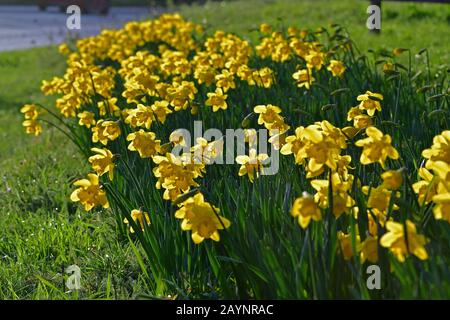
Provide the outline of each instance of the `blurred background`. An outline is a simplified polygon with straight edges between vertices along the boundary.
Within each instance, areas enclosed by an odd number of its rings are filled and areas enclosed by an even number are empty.
[[[13,0],[0,0],[0,52],[62,43],[67,36],[83,37],[97,34],[103,28],[119,28],[125,21],[146,19],[164,12],[178,11],[186,17],[213,29],[220,28],[230,32],[236,32],[251,39],[257,36],[254,31],[260,23],[266,22],[281,26],[291,25],[302,28],[311,28],[326,27],[333,23],[340,24],[346,28],[363,52],[371,48],[390,47],[404,47],[419,50],[426,47],[432,50],[432,59],[439,63],[448,62],[450,31],[450,0],[442,0],[448,4],[438,3],[410,2],[401,0],[393,1],[382,1],[382,31],[380,36],[371,36],[366,27],[368,0],[199,0]],[[69,4],[79,4],[84,12],[90,13],[83,16],[81,31],[69,32],[66,27],[67,16],[64,9]]]
[[[97,35],[103,28],[118,28],[128,21],[145,19],[159,14],[163,12],[176,10],[179,5],[205,5],[208,0],[14,0],[0,0],[0,51],[7,51],[58,44],[69,38],[76,38]],[[81,29],[75,31],[66,28],[67,8],[71,5],[78,5],[84,15]]]

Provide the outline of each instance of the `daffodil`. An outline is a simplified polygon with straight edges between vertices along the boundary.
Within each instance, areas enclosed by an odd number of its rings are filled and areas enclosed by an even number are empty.
[[[26,120],[22,123],[25,128],[27,134],[33,135],[37,136],[41,134],[42,130],[42,127],[40,123],[36,120]]]
[[[317,192],[314,196],[315,201],[318,203],[321,208],[326,209],[330,206],[332,201],[333,207],[332,208],[332,212],[335,217],[338,218],[343,214],[351,211],[355,204],[354,200],[348,193],[352,186],[353,180],[353,176],[348,175],[347,180],[343,180],[341,176],[337,173],[332,174],[331,181],[332,183],[333,197],[331,201],[329,195],[329,180],[322,180],[318,179],[310,181],[311,185]]]
[[[181,130],[176,130],[172,132],[169,137],[169,141],[175,145],[187,146],[186,145],[185,136]]]
[[[249,155],[241,155],[236,157],[236,162],[241,165],[239,172],[239,176],[248,175],[250,181],[253,182],[255,177],[259,177],[259,175],[263,170],[263,164],[268,158],[268,154],[257,154],[257,151],[254,149],[250,149]]]
[[[103,208],[109,208],[109,204],[105,192],[102,188],[99,183],[99,176],[95,174],[88,174],[88,179],[82,179],[75,182],[74,185],[78,188],[72,193],[70,197],[71,201],[75,202],[79,202],[83,205],[85,210],[88,211],[92,210],[96,206],[103,206]]]
[[[301,195],[303,196],[295,200],[291,210],[291,216],[298,218],[298,223],[303,229],[307,228],[311,220],[317,221],[321,220],[321,210],[314,200],[314,197],[305,192]]]
[[[353,122],[353,126],[358,129],[363,129],[373,125],[372,119],[370,116],[363,114],[362,114],[354,117]]]
[[[339,131],[336,136],[332,137],[329,136],[330,132],[326,132],[324,129],[328,126],[324,123],[318,123],[304,128],[303,134],[308,142],[300,152],[304,158],[309,158],[307,169],[314,177],[324,171],[324,166],[326,166],[333,170],[336,170],[336,159],[339,154],[342,147],[345,147],[345,136]]]
[[[327,167],[334,171],[338,169],[341,173],[346,172],[348,164],[348,158],[344,158],[340,157],[341,150],[347,147],[346,142],[347,138],[343,132],[327,121],[321,121],[309,126],[305,128],[301,127],[296,128],[295,132],[295,136],[290,136],[286,137],[286,141],[280,152],[285,155],[294,154],[296,164],[306,164],[307,174],[307,178],[311,178],[319,175],[324,172],[325,168]]]
[[[252,86],[256,85],[254,78],[255,75],[259,76],[259,74],[257,70],[254,70],[250,68],[246,65],[245,64],[240,66],[239,67],[236,73],[239,78],[243,81],[245,81],[249,84],[248,85]]]
[[[374,127],[368,127],[366,130],[367,138],[359,140],[354,144],[359,147],[364,147],[361,155],[360,162],[365,165],[377,162],[384,168],[384,163],[388,157],[395,160],[399,158],[399,155],[397,151],[391,144],[391,138],[388,134],[384,135],[381,131]]]
[[[216,112],[221,109],[226,110],[228,106],[226,101],[227,97],[227,95],[223,93],[222,89],[218,87],[214,93],[209,93],[207,94],[208,98],[205,103],[207,106],[211,106],[213,108],[213,112]]]
[[[386,212],[389,206],[390,200],[392,193],[392,192],[386,189],[382,186],[381,186],[374,188],[370,188],[370,194],[369,189],[366,185],[364,188],[363,186],[363,192],[367,194],[368,193],[369,193],[369,197],[367,204],[368,208],[374,208],[380,211],[381,212]]]
[[[106,146],[109,141],[113,141],[117,139],[120,135],[121,131],[120,127],[118,123],[113,121],[107,121],[99,120],[96,125],[96,126],[92,128],[92,142],[96,143],[99,142]]]
[[[373,93],[369,91],[366,91],[366,93],[358,96],[356,100],[361,101],[359,107],[362,110],[366,110],[369,116],[374,116],[376,110],[381,111],[381,106],[380,101],[383,100],[383,96],[381,94],[377,93]]]
[[[294,73],[292,77],[297,81],[297,86],[300,88],[305,87],[308,91],[315,80],[310,69],[303,69]]]
[[[428,259],[428,254],[424,246],[428,242],[424,236],[417,233],[415,224],[409,220],[405,221],[407,231],[405,234],[405,229],[403,224],[397,222],[391,221],[386,222],[386,227],[388,232],[381,237],[380,242],[381,246],[389,248],[399,262],[404,262],[406,257],[410,254],[412,254],[422,260]]]
[[[292,52],[291,47],[290,49],[289,43],[280,32],[274,32],[272,35],[272,44],[273,44],[271,53],[271,57],[273,61],[280,62],[284,62],[290,60]]]
[[[110,115],[119,116],[121,112],[121,110],[117,105],[118,98],[112,98],[98,102],[98,107],[100,116]]]
[[[113,181],[115,164],[114,165],[113,159],[114,157],[110,150],[105,148],[101,149],[97,148],[93,148],[90,150],[97,154],[93,156],[89,157],[88,161],[91,163],[92,167],[96,172],[100,176],[101,176],[107,173],[109,174],[109,179]]]
[[[254,82],[257,86],[266,88],[270,88],[274,82],[274,75],[273,71],[269,68],[266,67],[259,70],[255,70],[252,74],[252,78]]]
[[[197,144],[190,149],[194,157],[194,163],[212,164],[215,159],[223,152],[223,140],[217,140],[212,142],[208,142],[207,140],[202,137],[196,139]]]
[[[138,104],[136,109],[133,109],[126,120],[126,122],[134,124],[136,126],[141,127],[145,127],[146,129],[150,129],[153,122],[155,118],[154,110],[150,107],[142,104]]]
[[[164,98],[171,103],[170,104],[174,109],[175,111],[186,110],[191,103],[193,101],[198,90],[193,82],[189,81],[182,81],[181,82],[174,81],[171,86],[167,88],[167,96]]]
[[[303,41],[297,38],[292,38],[289,45],[295,53],[295,54],[304,59],[305,59],[309,52],[311,47],[309,42]]]
[[[274,133],[270,132],[271,136],[272,135],[268,140],[268,142],[272,145],[275,150],[280,150],[286,143],[286,139],[287,135],[285,131],[284,132],[276,134],[272,134]]]
[[[446,193],[444,193],[438,194],[433,196],[432,201],[436,204],[434,208],[433,209],[434,217],[438,220],[442,219],[445,220],[450,223],[450,192]]]
[[[301,126],[295,129],[295,135],[293,135],[286,137],[286,141],[285,145],[281,148],[280,153],[286,155],[294,154],[296,164],[304,164],[305,158],[302,152],[300,152],[305,146],[307,142],[303,133],[305,129],[303,126]]]
[[[156,134],[152,132],[146,132],[142,129],[138,131],[130,134],[129,134],[125,140],[130,141],[128,148],[128,150],[133,151],[137,151],[141,158],[149,158],[160,152],[160,140],[156,140]]]
[[[80,126],[84,126],[88,128],[92,128],[90,127],[96,124],[95,116],[94,113],[87,111],[83,111],[77,115],[80,120],[79,119],[79,124]]]
[[[368,231],[370,235],[374,237],[378,235],[378,226],[377,221],[382,226],[384,226],[386,221],[386,216],[383,214],[375,210],[368,210],[367,214],[368,220]]]
[[[322,67],[324,63],[324,54],[320,52],[312,50],[305,58],[305,59],[307,62],[308,69],[316,68],[314,69],[319,70],[322,68]]]
[[[383,180],[383,186],[391,190],[395,190],[399,189],[403,182],[403,175],[401,171],[396,171],[390,170],[385,172],[380,176]]]
[[[251,148],[256,146],[257,145],[258,135],[256,130],[254,129],[244,129],[245,141],[249,146]]]
[[[439,193],[439,189],[442,189],[439,181],[439,177],[435,177],[430,171],[425,168],[420,168],[418,174],[423,179],[413,184],[414,193],[418,194],[418,200],[420,204],[426,204],[432,201],[433,196]]]
[[[336,60],[331,60],[329,66],[328,64],[327,70],[331,72],[334,77],[341,77],[344,73],[346,69],[346,68],[343,63],[343,62]]]
[[[450,164],[440,160],[436,161],[432,161],[428,160],[426,164],[426,168],[429,169],[433,170],[434,175],[438,177],[440,182],[441,183],[448,188],[445,188],[450,191]]]
[[[64,43],[60,45],[59,44],[58,51],[59,53],[63,55],[67,55],[71,52],[68,45]]]
[[[373,264],[378,262],[378,238],[376,237],[368,236],[361,244],[360,249],[360,253],[361,263],[363,263],[367,260],[371,263]]]
[[[261,33],[266,34],[267,34],[271,33],[272,29],[271,26],[265,23],[261,24],[259,29]]]
[[[286,124],[283,117],[279,115],[277,115],[272,123],[265,123],[265,127],[269,130],[269,135],[271,136],[283,134],[287,132],[289,130],[290,126]]]
[[[39,114],[38,110],[38,106],[33,104],[26,104],[28,105],[24,105],[20,110],[20,112],[24,114],[25,119],[30,120],[36,120]]]
[[[387,62],[383,64],[383,71],[386,72],[392,71],[395,70],[395,66],[394,64],[390,62]]]
[[[349,139],[353,139],[359,131],[359,129],[351,126],[347,126],[347,127],[342,128],[342,133]]]
[[[408,51],[409,51],[409,49],[399,48],[394,48],[393,51],[392,51],[395,56],[400,56],[403,52]]]
[[[352,243],[352,235],[350,234],[345,234],[344,232],[340,231],[339,231],[337,235],[338,238],[340,251],[343,256],[345,260],[350,260],[353,256],[355,254],[360,250],[360,239],[359,235],[355,235],[355,245],[356,253],[354,250]]]
[[[356,116],[362,115],[362,110],[361,110],[358,105],[357,107],[351,107],[347,114],[347,120],[349,121],[353,120]]]
[[[259,105],[254,107],[254,112],[259,115],[258,120],[258,124],[269,124],[269,125],[276,121],[279,117],[279,113],[280,114],[282,110],[278,106],[274,106],[270,104],[266,105]]]
[[[143,232],[145,228],[145,225],[150,225],[151,223],[150,218],[148,213],[143,211],[144,210],[136,210],[136,209],[131,211],[131,217],[135,223],[136,222],[140,227]],[[127,218],[124,218],[123,222],[126,224],[130,224]],[[135,232],[132,226],[130,226],[129,229],[131,233]]]
[[[202,242],[206,239],[211,239],[215,241],[220,241],[219,231],[230,227],[231,223],[229,220],[224,217],[219,215],[220,209],[205,201],[202,194],[200,192],[194,196],[189,198],[182,203],[182,207],[175,212],[175,218],[183,220],[181,226],[182,230],[191,230],[192,234],[191,236],[194,243],[198,244]]]
[[[270,57],[272,53],[274,50],[274,42],[272,38],[266,37],[261,40],[261,43],[256,46],[256,52],[259,57],[264,58]]]
[[[425,149],[422,153],[423,157],[431,161],[442,161],[450,165],[450,130],[446,130],[441,133],[433,138],[433,144],[430,149]]]
[[[164,101],[156,101],[151,107],[152,110],[158,121],[164,124],[166,120],[167,115],[173,113],[173,112],[169,107],[169,102],[162,100]]]
[[[196,68],[194,72],[194,76],[197,80],[199,84],[206,84],[207,86],[211,86],[214,82],[215,80],[216,72],[214,68],[210,66],[201,65]]]
[[[217,87],[223,90],[224,94],[225,93],[230,89],[234,89],[236,86],[234,80],[234,75],[229,72],[228,70],[224,69],[221,73],[215,76],[216,84]]]
[[[165,190],[163,197],[166,200],[170,200],[175,201],[179,195],[188,192],[191,187],[198,187],[199,184],[194,180],[202,175],[206,166],[202,163],[196,163],[190,153],[180,157],[168,152],[165,156],[154,155],[152,158],[154,163],[158,166],[153,169],[153,174],[158,180],[155,187],[158,189],[164,188]]]

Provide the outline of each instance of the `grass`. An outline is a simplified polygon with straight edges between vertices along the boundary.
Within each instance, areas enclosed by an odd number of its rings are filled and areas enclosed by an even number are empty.
[[[0,72],[9,76],[0,78],[1,93],[0,98],[0,136],[3,142],[0,147],[0,259],[0,299],[55,299],[78,298],[73,294],[66,294],[67,289],[63,285],[66,275],[62,273],[62,268],[74,264],[79,265],[82,271],[82,287],[79,298],[130,298],[146,286],[140,285],[140,273],[136,271],[138,266],[130,247],[121,243],[111,232],[116,223],[105,211],[87,215],[80,212],[66,201],[70,190],[70,182],[82,171],[84,166],[75,149],[64,136],[55,130],[49,130],[45,136],[35,138],[25,137],[20,126],[21,118],[17,113],[19,106],[28,101],[37,101],[48,105],[52,100],[44,97],[39,93],[40,77],[48,78],[55,72],[61,72],[64,67],[55,47],[20,52],[0,54]]]
[[[64,69],[64,64],[55,47],[0,54],[0,136],[4,142],[0,146],[0,261],[0,299],[130,298],[147,291],[146,283],[132,249],[126,241],[120,241],[112,231],[115,227],[115,220],[106,210],[87,214],[67,202],[73,180],[87,170],[81,157],[67,139],[55,130],[49,130],[42,136],[34,139],[24,135],[20,123],[22,118],[18,113],[19,107],[25,103],[34,102],[51,105],[53,101],[39,93],[40,81],[62,73]],[[200,23],[204,22],[213,30],[219,28],[256,40],[257,35],[253,31],[261,22],[316,28],[334,22],[344,25],[364,53],[370,48],[385,47],[391,49],[395,47],[411,48],[415,53],[424,47],[428,47],[434,64],[449,63],[449,44],[445,42],[450,21],[450,6],[390,3],[383,4],[383,33],[379,36],[369,35],[365,25],[366,1],[298,1],[248,0],[206,4],[206,7],[182,6],[179,11],[186,17]],[[77,263],[81,267],[83,289],[78,297],[74,293],[67,294],[63,284],[62,267]],[[241,198],[238,193],[231,193],[229,203]],[[276,267],[276,260],[271,260],[268,267]],[[250,202],[250,208],[257,205]],[[226,201],[220,205],[227,207]],[[271,239],[265,239],[266,243],[270,243]],[[273,274],[275,279],[281,275]]]

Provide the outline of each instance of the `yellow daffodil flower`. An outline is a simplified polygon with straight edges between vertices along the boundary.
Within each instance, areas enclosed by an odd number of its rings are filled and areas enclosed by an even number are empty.
[[[211,239],[215,241],[220,241],[219,231],[230,227],[231,223],[230,221],[222,216],[219,216],[220,210],[216,207],[205,201],[202,194],[198,192],[195,196],[191,197],[182,203],[182,207],[175,212],[175,218],[183,220],[181,226],[182,230],[191,230],[192,234],[191,236],[194,243],[199,244],[206,239]]]
[[[101,149],[97,148],[93,148],[90,150],[97,154],[88,158],[89,163],[91,163],[92,167],[96,172],[99,177],[107,173],[109,174],[109,178],[112,182],[114,175],[114,171],[115,165],[113,161],[113,155],[110,150],[105,148]]]
[[[346,69],[346,68],[343,63],[343,62],[336,60],[331,60],[329,66],[328,64],[327,70],[331,72],[334,77],[341,77],[344,73]]]
[[[263,171],[263,162],[268,159],[268,154],[257,154],[257,151],[254,149],[250,149],[249,156],[245,155],[241,155],[236,157],[236,162],[241,165],[239,172],[239,176],[248,175],[250,181],[253,182],[256,174],[256,177],[259,177],[259,173]]]
[[[374,116],[376,110],[381,111],[382,109],[379,100],[383,100],[383,96],[381,94],[377,93],[373,93],[369,91],[366,91],[366,93],[358,96],[356,100],[361,101],[359,107],[362,110],[366,110],[369,116]]]
[[[161,148],[160,144],[160,140],[156,140],[156,134],[152,132],[146,132],[142,129],[138,131],[133,133],[132,133],[127,136],[126,140],[131,142],[128,147],[128,150],[133,151],[137,151],[141,158],[149,158],[160,152]]]
[[[406,257],[410,254],[413,254],[417,257],[422,260],[428,259],[428,255],[424,245],[428,242],[424,236],[417,233],[415,224],[409,220],[406,221],[407,233],[407,241],[405,238],[405,229],[403,224],[397,222],[391,221],[386,222],[386,227],[388,232],[381,237],[380,242],[381,246],[389,248],[399,262],[404,262]]]
[[[301,195],[303,196],[295,200],[291,210],[291,215],[298,218],[298,223],[303,229],[307,228],[311,220],[317,221],[321,220],[321,211],[319,207],[312,196],[305,192]]]
[[[96,206],[103,206],[103,208],[109,208],[109,204],[105,192],[101,187],[99,183],[99,179],[98,175],[94,174],[89,174],[87,179],[82,179],[75,182],[74,185],[79,188],[74,191],[73,192],[70,197],[71,201],[75,202],[79,202],[83,205],[85,210],[88,211],[92,210]]]
[[[214,93],[209,93],[207,94],[208,98],[205,103],[206,106],[210,106],[213,108],[213,112],[216,112],[221,109],[226,110],[228,106],[226,101],[227,97],[227,95],[223,93],[222,89],[218,87]]]
[[[144,231],[145,227],[145,225],[150,225],[151,223],[150,218],[148,213],[141,210],[136,210],[136,209],[131,211],[131,217],[135,223],[136,222],[139,226],[140,225],[142,231]],[[128,218],[124,218],[123,222],[126,224],[129,224]],[[131,233],[135,232],[132,226],[130,226],[129,229]]]
[[[356,146],[364,148],[361,155],[360,162],[365,165],[377,162],[384,168],[384,163],[388,157],[395,160],[399,158],[399,155],[397,151],[391,144],[391,138],[388,134],[384,135],[381,131],[374,127],[368,127],[366,130],[367,138],[359,140],[355,143]]]

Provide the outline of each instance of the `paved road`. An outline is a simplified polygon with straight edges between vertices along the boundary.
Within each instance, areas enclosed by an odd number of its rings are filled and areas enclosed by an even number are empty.
[[[58,8],[54,7],[49,8],[44,12],[39,11],[37,7],[33,6],[0,6],[0,51],[8,51],[63,43],[68,35],[84,37],[95,35],[103,28],[117,28],[123,25],[125,21],[144,19],[155,14],[157,10],[150,11],[148,8],[139,7],[111,8],[109,15],[105,16],[95,15],[81,15],[81,30],[68,30],[66,26],[67,14],[59,12]]]

